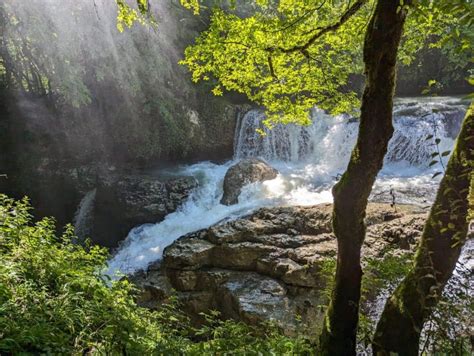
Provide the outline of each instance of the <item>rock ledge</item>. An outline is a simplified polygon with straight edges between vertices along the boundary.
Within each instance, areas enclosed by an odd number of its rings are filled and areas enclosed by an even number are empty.
[[[316,327],[323,317],[320,305],[325,302],[323,293],[324,283],[319,274],[326,260],[336,256],[336,241],[331,231],[331,203],[310,207],[295,207],[263,208],[247,217],[217,225],[182,237],[166,248],[161,262],[134,276],[133,281],[144,291],[139,301],[142,305],[153,308],[158,307],[166,297],[174,293],[183,304],[183,309],[199,322],[199,313],[217,309],[226,318],[232,318],[251,323],[273,320],[289,335],[295,334],[298,324],[303,323]],[[411,207],[398,207],[398,211],[385,204],[370,204],[367,213],[367,235],[362,254],[381,259],[388,249],[403,250],[412,250],[423,228],[425,214],[414,211]],[[315,329],[306,328],[310,337]]]

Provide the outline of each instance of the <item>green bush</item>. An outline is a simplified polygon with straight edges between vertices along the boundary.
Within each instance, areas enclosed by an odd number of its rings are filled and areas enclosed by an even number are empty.
[[[0,194],[0,354],[42,353],[51,354],[100,354],[163,355],[186,354],[192,355],[213,354],[310,354],[310,346],[303,340],[284,337],[274,328],[265,327],[253,328],[236,322],[219,320],[216,315],[208,317],[208,325],[199,329],[192,328],[188,319],[172,305],[166,305],[158,312],[138,307],[134,300],[135,289],[127,280],[109,281],[102,273],[106,265],[107,251],[97,246],[85,246],[74,244],[73,226],[68,226],[62,236],[57,237],[54,220],[49,218],[33,223],[28,200],[16,201]]]
[[[133,287],[126,280],[110,283],[102,277],[101,271],[106,261],[107,255],[105,250],[95,246],[86,248],[80,245],[72,243],[73,229],[70,225],[62,236],[56,237],[54,220],[48,218],[31,225],[30,207],[26,200],[17,202],[0,195],[0,251],[2,263],[0,269],[0,352],[23,352],[80,353],[90,351],[120,353],[124,351],[135,353],[147,353],[155,347],[156,341],[162,336],[152,314],[135,306],[132,296]]]

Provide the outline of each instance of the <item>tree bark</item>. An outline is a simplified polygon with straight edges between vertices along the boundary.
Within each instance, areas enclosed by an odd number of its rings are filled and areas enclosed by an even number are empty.
[[[367,28],[364,45],[364,56],[366,83],[362,99],[359,134],[358,139],[346,171],[333,189],[334,202],[333,215],[333,227],[338,244],[337,266],[333,293],[326,315],[320,340],[320,352],[325,355],[355,355],[362,271],[360,264],[360,253],[366,230],[364,220],[367,203],[374,181],[383,164],[389,141],[393,133],[392,116],[397,54],[406,16],[406,8],[400,6],[400,0],[379,0]]]
[[[413,268],[401,283],[386,303],[384,310],[377,326],[373,344],[374,355],[388,355],[392,353],[403,355],[418,355],[420,333],[423,328],[424,322],[438,302],[445,286],[452,274],[467,236],[469,208],[474,210],[473,203],[474,195],[469,196],[469,190],[474,178],[474,104],[471,103],[443,178],[440,183],[435,202],[431,209],[415,259]]]

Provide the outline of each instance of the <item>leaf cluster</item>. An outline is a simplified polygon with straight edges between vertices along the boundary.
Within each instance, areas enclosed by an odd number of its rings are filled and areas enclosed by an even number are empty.
[[[54,220],[46,218],[31,225],[32,218],[27,200],[15,201],[2,195],[0,199],[0,254],[2,262],[0,266],[0,353],[37,352],[75,354],[88,352],[119,353],[126,352],[143,354],[151,352],[162,335],[154,315],[143,309],[137,308],[133,298],[134,287],[126,280],[110,282],[100,274],[107,257],[106,250],[96,246],[85,247],[73,243],[73,228],[69,226],[61,237],[56,236]]]
[[[191,70],[194,81],[218,79],[213,91],[215,95],[221,95],[224,90],[236,91],[244,94],[253,101],[264,106],[267,110],[267,124],[295,122],[301,124],[309,124],[308,111],[315,106],[330,110],[334,113],[351,112],[357,103],[356,94],[347,87],[350,74],[360,68],[360,56],[364,30],[370,11],[370,6],[362,6],[359,16],[354,16],[344,23],[338,30],[330,31],[324,29],[337,25],[338,19],[350,8],[346,1],[316,2],[298,1],[258,1],[247,9],[236,11],[215,8],[212,12],[210,27],[198,37],[195,45],[186,48],[185,59],[181,62]],[[309,46],[304,45],[321,31],[320,40],[314,42]]]

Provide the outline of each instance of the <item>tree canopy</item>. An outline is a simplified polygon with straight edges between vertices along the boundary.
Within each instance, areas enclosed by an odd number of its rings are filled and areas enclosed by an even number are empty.
[[[364,32],[375,4],[373,0],[343,1],[321,1],[289,0],[281,1],[259,0],[247,5],[221,7],[212,9],[210,27],[197,38],[195,45],[186,48],[185,58],[181,63],[189,67],[194,81],[216,80],[213,93],[220,96],[224,90],[233,90],[244,94],[253,101],[265,107],[267,111],[267,124],[281,123],[309,124],[309,111],[315,106],[328,110],[335,114],[353,112],[358,103],[356,88],[351,83],[355,75],[362,74],[361,48],[364,40]],[[446,4],[440,5],[430,1],[420,1],[414,5],[413,15],[408,19],[399,55],[400,62],[406,65],[410,63],[417,51],[425,45],[434,46],[445,46],[449,43],[455,43],[456,52],[470,51],[472,19],[467,15],[473,11],[470,2],[453,0],[449,12]],[[184,5],[196,12],[202,11],[198,1],[183,1]]]

